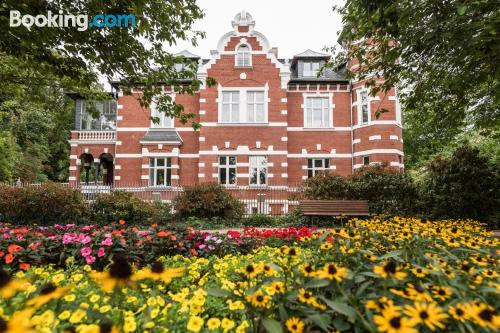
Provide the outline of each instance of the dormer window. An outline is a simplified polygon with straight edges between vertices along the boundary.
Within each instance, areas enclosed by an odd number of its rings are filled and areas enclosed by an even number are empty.
[[[249,46],[242,44],[244,45],[240,45],[237,49],[236,56],[236,64],[234,64],[238,67],[249,67],[252,65],[251,62],[251,54]]]
[[[320,66],[319,62],[314,62],[310,61],[308,62],[304,62],[303,67],[303,77],[316,77],[318,73]]]

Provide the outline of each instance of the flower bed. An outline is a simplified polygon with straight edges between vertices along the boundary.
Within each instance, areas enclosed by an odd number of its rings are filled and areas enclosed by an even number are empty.
[[[82,266],[69,263],[65,270],[47,266],[18,271],[13,279],[4,271],[0,277],[0,307],[5,322],[0,322],[0,326],[15,332],[14,327],[29,333],[31,329],[46,332],[56,327],[57,331],[80,332],[259,332],[388,332],[392,333],[441,332],[493,332],[500,329],[500,317],[497,311],[500,288],[498,273],[498,240],[492,237],[477,224],[465,221],[422,222],[414,219],[395,218],[390,220],[357,221],[345,228],[316,232],[278,247],[263,246],[247,254],[236,253],[206,258],[180,255],[155,258],[147,268],[136,270],[120,255],[114,256],[114,263],[103,272],[96,272],[88,265]],[[245,239],[241,234],[234,241]],[[198,232],[192,238],[203,237]]]
[[[32,266],[37,266],[47,264],[55,264],[62,267],[68,262],[80,264],[88,264],[95,268],[101,268],[109,262],[109,258],[113,253],[126,252],[130,260],[137,265],[141,266],[151,262],[159,256],[180,254],[188,256],[195,255],[199,256],[222,255],[239,252],[246,253],[259,246],[266,245],[282,245],[287,241],[310,236],[314,230],[305,227],[298,229],[292,227],[268,230],[259,230],[251,227],[245,228],[242,232],[234,231],[229,231],[225,234],[201,232],[189,228],[180,232],[172,232],[167,227],[154,224],[147,227],[127,226],[125,220],[106,226],[77,226],[72,224],[62,225],[31,227],[14,226],[7,224],[0,225],[0,262],[12,269],[26,269]]]

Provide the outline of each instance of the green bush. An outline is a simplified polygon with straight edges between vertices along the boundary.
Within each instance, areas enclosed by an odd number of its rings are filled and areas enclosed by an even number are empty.
[[[317,200],[336,200],[353,199],[352,185],[348,178],[330,173],[321,173],[316,175],[316,176],[305,181],[303,187],[303,196],[308,199]]]
[[[174,199],[173,205],[177,215],[181,218],[195,217],[202,218],[223,218],[231,222],[239,220],[243,213],[243,208],[241,203],[235,198],[221,185],[214,183],[206,183],[190,187],[186,187],[183,193]]]
[[[129,224],[152,223],[161,223],[171,219],[171,206],[160,202],[150,203],[142,200],[129,192],[117,190],[107,194],[101,194],[97,196],[93,206],[93,222],[101,223],[105,224],[114,221],[124,220]]]
[[[89,210],[89,205],[82,197],[79,192],[55,183],[48,182],[38,186],[21,188],[5,185],[1,185],[0,190],[0,220],[18,224],[33,224],[44,225],[68,223],[78,223],[85,217]]]
[[[380,165],[360,168],[349,180],[351,184],[352,198],[360,200],[368,200],[371,213],[377,214],[411,216],[417,212],[417,188],[408,175]]]
[[[421,195],[423,203],[423,208],[429,216],[437,218],[468,218],[490,222],[490,227],[498,227],[500,200],[500,180],[498,167],[488,163],[488,159],[480,154],[478,149],[467,146],[463,146],[455,150],[451,157],[437,156],[428,166],[421,188]]]
[[[242,224],[243,222],[243,226],[264,227],[272,227],[277,225],[277,220],[271,216],[263,214],[255,214],[247,217],[243,219]]]

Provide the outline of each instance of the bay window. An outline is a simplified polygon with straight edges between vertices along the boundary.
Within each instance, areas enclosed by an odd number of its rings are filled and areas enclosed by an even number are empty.
[[[320,66],[319,62],[304,62],[303,65],[303,77],[316,77],[318,73]]]

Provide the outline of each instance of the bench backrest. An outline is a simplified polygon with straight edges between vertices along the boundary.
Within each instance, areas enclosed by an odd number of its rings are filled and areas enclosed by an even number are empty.
[[[336,216],[340,215],[355,216],[368,216],[369,212],[368,201],[364,200],[302,200],[299,204],[301,211],[303,215],[317,216]]]

